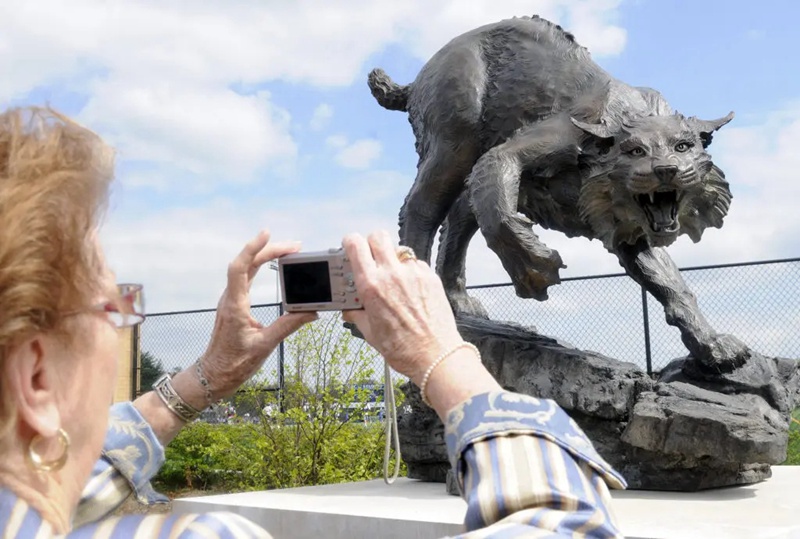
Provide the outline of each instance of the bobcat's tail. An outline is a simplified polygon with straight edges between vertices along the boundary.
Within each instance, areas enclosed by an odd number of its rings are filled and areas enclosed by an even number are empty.
[[[368,85],[372,94],[380,105],[388,110],[407,111],[408,99],[411,87],[408,85],[400,85],[396,83],[380,68],[376,68],[371,71],[368,76]]]

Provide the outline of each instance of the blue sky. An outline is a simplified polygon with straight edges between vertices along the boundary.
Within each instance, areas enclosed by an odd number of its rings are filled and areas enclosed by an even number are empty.
[[[800,133],[800,46],[794,36],[800,5],[790,0],[774,0],[759,5],[734,1],[582,0],[406,1],[368,0],[215,3],[77,0],[66,7],[54,0],[28,0],[23,6],[0,6],[0,59],[9,75],[0,85],[2,104],[50,104],[94,128],[118,149],[118,180],[103,237],[110,263],[121,279],[145,283],[152,311],[212,307],[223,287],[226,263],[260,227],[269,227],[277,239],[301,239],[308,250],[335,246],[347,231],[396,230],[397,213],[415,174],[416,156],[406,115],[379,108],[366,87],[366,73],[380,65],[398,82],[410,82],[431,54],[460,32],[510,16],[539,13],[562,24],[592,51],[595,60],[621,81],[658,88],[677,111],[711,119],[736,111],[736,119],[716,135],[710,151],[730,180],[735,200],[722,230],[710,230],[698,245],[683,239],[669,249],[680,265],[798,256],[797,177]],[[544,231],[540,237],[559,251],[568,266],[564,276],[619,271],[618,263],[599,244]],[[468,277],[470,284],[508,281],[500,265],[479,236],[469,250]],[[275,300],[273,272],[264,271],[252,292],[255,303]]]

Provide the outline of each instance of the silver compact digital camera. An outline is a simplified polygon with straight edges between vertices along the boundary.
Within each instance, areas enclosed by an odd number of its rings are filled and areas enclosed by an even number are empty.
[[[334,311],[362,309],[361,301],[353,279],[353,275],[349,260],[342,248],[334,248],[324,251],[294,253],[280,257],[277,262],[284,310],[292,312],[309,311]]]

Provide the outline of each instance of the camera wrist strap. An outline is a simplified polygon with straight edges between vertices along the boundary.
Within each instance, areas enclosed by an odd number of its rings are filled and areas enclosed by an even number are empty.
[[[386,428],[385,437],[385,449],[383,463],[383,474],[385,483],[391,485],[399,475],[401,458],[397,419],[397,409],[395,401],[395,389],[392,382],[391,371],[388,364],[384,359],[385,424]],[[394,445],[395,461],[393,475],[389,477],[389,464],[392,445]]]

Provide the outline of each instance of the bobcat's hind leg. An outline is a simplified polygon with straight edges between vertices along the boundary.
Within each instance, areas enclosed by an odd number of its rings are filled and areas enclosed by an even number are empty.
[[[488,319],[488,314],[486,310],[478,299],[469,295],[466,289],[466,258],[469,244],[472,238],[479,228],[470,206],[468,193],[464,192],[451,207],[441,230],[436,266],[436,272],[442,280],[449,302],[455,314],[468,314]]]

